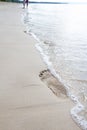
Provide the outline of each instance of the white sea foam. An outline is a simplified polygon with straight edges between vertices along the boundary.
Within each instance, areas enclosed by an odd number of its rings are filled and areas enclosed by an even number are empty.
[[[59,81],[64,84],[64,85],[68,92],[68,94],[72,101],[74,101],[75,105],[76,104],[71,110],[71,115],[74,120],[83,130],[87,130],[87,122],[83,116],[79,116],[79,114],[83,109],[84,111],[84,106],[80,103],[78,99],[75,95],[71,95],[71,91],[70,93],[69,88],[61,78],[56,72],[52,65],[53,64],[49,61],[49,57],[46,56],[43,51],[39,44],[36,44],[36,47],[37,49],[40,53],[44,61],[48,68],[55,77],[58,78]],[[33,36],[37,39],[35,35]]]

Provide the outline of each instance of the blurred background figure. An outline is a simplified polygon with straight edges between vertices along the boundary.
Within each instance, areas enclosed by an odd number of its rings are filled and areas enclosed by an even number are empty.
[[[23,7],[24,9],[26,5],[28,8],[28,0],[23,0]]]

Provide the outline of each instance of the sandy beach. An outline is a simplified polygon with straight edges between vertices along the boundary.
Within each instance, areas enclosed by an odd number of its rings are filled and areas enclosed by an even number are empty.
[[[66,92],[59,82],[57,85],[59,89],[57,90],[56,91],[55,83],[57,82],[55,78],[51,75],[43,61],[38,51],[36,50],[35,45],[38,42],[30,35],[25,34],[27,33],[23,33],[26,31],[24,26],[21,21],[21,16],[23,11],[22,6],[21,4],[11,3],[6,3],[0,2],[0,130],[80,130],[80,129],[75,123],[72,119],[70,115],[70,111],[73,106],[73,104],[66,95]],[[62,95],[61,97],[61,93],[65,96],[63,97]],[[56,92],[59,90],[58,94]],[[44,79],[45,83],[43,81]],[[42,71],[45,70],[47,71]]]

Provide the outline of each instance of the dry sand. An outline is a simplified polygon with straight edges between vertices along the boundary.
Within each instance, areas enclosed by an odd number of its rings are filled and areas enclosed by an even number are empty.
[[[31,36],[27,35],[24,33],[25,29],[22,24],[21,19],[21,15],[23,10],[21,4],[4,3],[0,2],[0,130],[80,130],[80,129],[73,121],[70,115],[70,109],[72,108],[73,104],[66,96],[66,92],[63,88],[59,90],[58,97],[54,95],[50,89],[48,88],[49,87],[52,86],[52,79],[53,80],[50,73],[46,72],[45,73],[41,71],[46,69],[46,67],[43,62],[39,54],[35,48],[35,44],[36,42]],[[49,75],[48,77],[51,77],[51,82],[49,81],[48,87],[39,79],[43,79],[43,77],[48,84],[48,81],[47,75]],[[63,98],[59,94],[60,92],[63,92],[63,96],[65,93],[65,98]],[[43,73],[45,74],[45,78],[43,75]],[[40,75],[39,76],[39,72],[41,72]]]

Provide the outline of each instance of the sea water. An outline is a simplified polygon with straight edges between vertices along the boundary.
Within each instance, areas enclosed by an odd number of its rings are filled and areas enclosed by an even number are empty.
[[[68,95],[75,103],[75,107],[71,109],[71,113],[72,117],[79,125],[83,130],[87,130],[87,4],[30,4],[28,8],[23,11],[23,19],[25,26],[26,24],[26,29],[27,33],[31,33],[35,37],[38,39],[38,43],[36,46],[40,53],[43,58],[43,59],[47,66],[50,70],[52,74],[58,78],[64,85],[65,88],[67,89]]]

